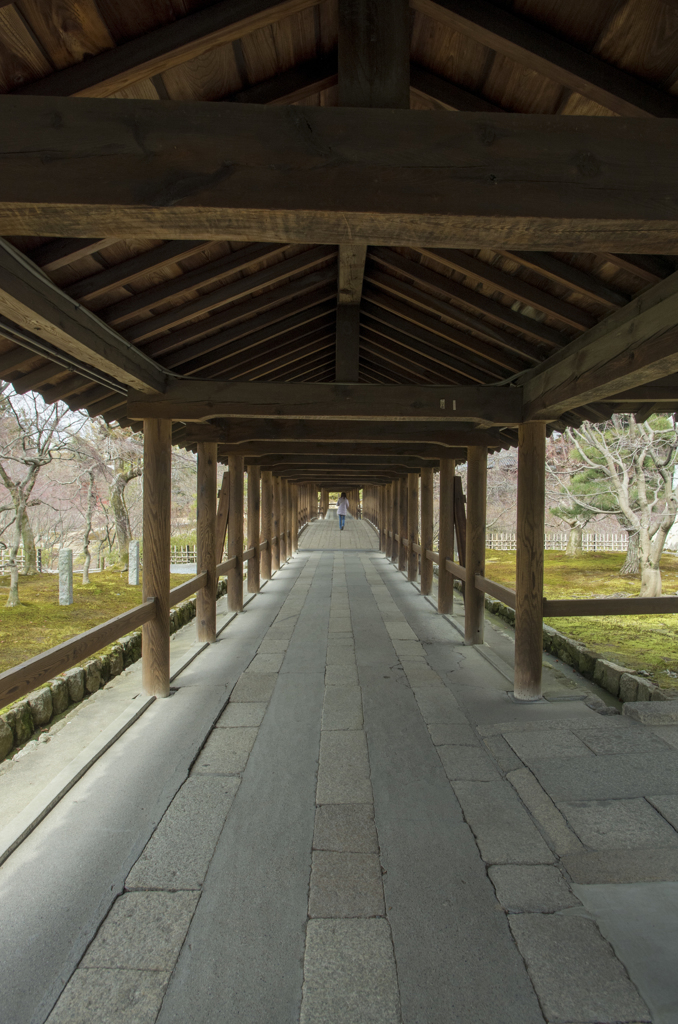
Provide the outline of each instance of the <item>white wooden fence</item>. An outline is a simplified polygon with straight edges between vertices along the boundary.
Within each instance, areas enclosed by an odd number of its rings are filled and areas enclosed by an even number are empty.
[[[626,551],[628,547],[628,535],[624,533],[583,533],[582,540],[582,547],[584,551]],[[496,550],[516,550],[516,532],[491,532],[487,534],[486,548]],[[569,535],[567,532],[550,531],[545,533],[544,550],[566,550]]]

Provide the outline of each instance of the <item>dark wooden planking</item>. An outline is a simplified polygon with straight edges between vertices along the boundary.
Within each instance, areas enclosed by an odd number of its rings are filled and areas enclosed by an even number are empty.
[[[496,348],[465,332],[424,312],[422,308],[424,300],[418,301],[418,306],[414,307],[376,289],[369,289],[366,293],[366,309],[373,315],[372,309],[383,311],[387,317],[396,317],[398,329],[417,338],[421,337],[421,331],[425,331],[438,339],[438,344],[447,345],[446,351],[451,351],[455,357],[470,365],[494,373],[496,377],[506,376],[502,371],[517,372],[527,369],[529,364],[500,348]],[[384,320],[381,315],[382,322],[391,323],[391,320]]]
[[[525,251],[520,252],[499,250],[499,254],[564,286],[571,289],[612,309],[625,305],[630,300],[630,296],[620,292],[587,273],[546,253]]]
[[[162,395],[147,395],[131,389],[128,394],[128,417],[139,419],[152,417],[200,421],[217,416],[266,417],[363,420],[398,419],[418,419],[439,421],[441,425],[458,421],[512,425],[522,421],[522,393],[520,388],[451,387],[439,386],[384,389],[352,384],[335,384],[325,387],[286,388],[283,393],[276,384],[233,383],[217,381],[172,380]]]
[[[346,383],[358,382],[359,378],[360,322],[360,307],[356,304],[349,305],[340,303],[337,308],[336,325],[335,380]]]
[[[270,244],[256,243],[231,253],[172,279],[150,287],[128,298],[119,301],[99,311],[98,315],[112,326],[118,327],[134,316],[147,312],[168,299],[177,299],[198,289],[214,283],[232,274],[244,272],[266,257],[276,253],[283,253],[289,246],[274,243]]]
[[[213,244],[213,241],[182,241],[167,242],[146,252],[141,253],[68,286],[63,289],[70,297],[83,302],[93,299],[108,291],[128,284],[136,278],[177,263],[186,258],[199,252]]]
[[[620,268],[635,275],[647,283],[654,284],[670,275],[675,270],[675,263],[672,264],[658,256],[639,254],[625,254],[603,253],[604,258]]]
[[[96,252],[118,241],[116,238],[92,239],[79,238],[75,239],[64,238],[45,243],[31,250],[27,254],[29,258],[47,273],[52,272],[81,258]]]
[[[525,385],[525,419],[553,420],[567,411],[614,395],[634,387],[645,385],[678,371],[678,329],[674,326],[678,320],[678,271],[668,278],[644,292],[625,307],[612,314],[574,342],[563,352],[548,360],[536,371],[531,371],[523,377]]]
[[[443,250],[417,249],[420,254],[464,275],[470,280],[494,287],[502,293],[527,304],[549,315],[578,330],[585,330],[593,326],[598,321],[590,313],[531,284],[516,276],[458,250]]]
[[[525,334],[538,344],[546,344],[552,347],[561,347],[570,340],[570,336],[553,329],[471,288],[461,284],[453,279],[429,269],[419,262],[400,255],[382,247],[370,249],[370,257],[385,267],[396,270],[416,283],[426,284],[440,295],[449,299],[454,299],[469,307],[475,313],[479,313]],[[477,325],[485,322],[476,320],[467,324],[477,330],[482,330]],[[455,305],[455,312],[459,312]]]
[[[333,314],[278,339],[269,344],[258,346],[255,351],[249,351],[224,360],[212,367],[208,376],[212,378],[229,379],[269,372],[277,367],[284,367],[287,361],[308,350],[315,342],[325,341],[334,336]]]
[[[47,97],[4,96],[0,97],[2,193],[0,231],[8,234],[105,235],[174,238],[202,236],[233,239],[429,247],[632,251],[669,252],[678,248],[678,184],[675,173],[678,151],[678,125],[672,119],[604,118],[392,110],[386,119],[379,110],[323,107],[291,108],[253,105],[112,100],[108,103]],[[108,140],[103,153],[95,141],[102,136]]]
[[[166,381],[165,373],[153,361],[132,346],[85,308],[73,302],[22,254],[0,237],[0,313],[24,329],[38,333],[40,337],[62,351],[128,385],[151,391],[163,391]]]
[[[268,0],[222,0],[211,6],[159,27],[107,51],[20,88],[17,92],[36,95],[67,96],[108,96],[139,81],[160,74],[167,69],[183,63],[314,5],[317,0],[294,0],[273,4]]]
[[[257,83],[239,91],[225,96],[223,101],[245,103],[268,104],[284,103],[288,104],[295,103],[332,86],[337,83],[337,52],[333,51],[299,64],[266,80]]]
[[[410,22],[408,0],[392,0],[387,5],[378,0],[341,0],[338,13],[338,103],[340,107],[409,108],[409,76]]]
[[[330,246],[318,246],[294,256],[280,261],[264,269],[222,286],[192,301],[145,320],[122,332],[123,338],[136,343],[151,338],[162,331],[167,330],[240,299],[246,298],[258,290],[284,281],[292,275],[305,270],[309,271],[335,256],[335,252]]]
[[[537,348],[516,334],[512,334],[493,324],[476,316],[453,304],[401,279],[383,271],[375,269],[373,264],[368,264],[366,271],[366,280],[399,300],[404,300],[416,306],[425,313],[434,313],[480,334],[483,338],[504,349],[512,355],[536,364],[542,360]],[[481,349],[481,344],[468,346],[491,358],[487,349]],[[439,287],[439,294],[444,294],[443,288]]]
[[[195,343],[191,355],[196,356],[212,350],[212,340],[221,328],[241,327],[254,330],[268,322],[273,323],[293,312],[320,301],[319,296],[326,297],[328,283],[336,281],[336,269],[332,268],[325,271],[317,271],[277,288],[269,290],[179,329],[151,341],[143,350],[149,355],[158,358],[183,346],[188,353],[188,342]],[[254,322],[258,316],[270,315],[274,318],[269,321]],[[336,295],[336,287],[333,283],[330,294]],[[167,365],[175,365],[168,360]]]
[[[446,380],[450,383],[465,385],[490,382],[488,380],[480,381],[459,370],[459,364],[455,361],[450,361],[436,349],[423,346],[421,342],[417,343],[407,336],[393,329],[387,329],[377,321],[366,321],[361,328],[361,336],[389,352],[395,366],[398,359],[402,360],[401,366],[403,370],[409,366],[435,373],[440,380]]]
[[[626,72],[577,47],[514,13],[483,0],[412,0],[411,7],[427,16],[439,21],[523,66],[556,81],[564,87],[582,95],[624,117],[652,117],[673,118],[678,116],[678,100],[653,85]]]
[[[423,421],[372,421],[366,424],[358,421],[344,420],[329,421],[294,419],[257,419],[229,418],[207,423],[189,423],[186,428],[187,435],[196,440],[216,440],[224,444],[276,441],[315,441],[369,444],[377,442],[399,445],[403,442],[455,447],[484,444],[490,447],[503,443],[503,432],[473,429],[471,424],[446,426],[442,424]]]
[[[398,346],[381,336],[363,327],[361,334],[361,350],[392,367],[398,372],[406,373],[413,384],[424,385],[467,385],[467,381],[459,379],[441,369],[439,366],[431,366],[423,357],[418,360],[412,358],[406,353],[399,351]]]
[[[250,456],[277,455],[341,455],[350,450],[360,454],[360,450],[356,451],[355,442],[336,442],[291,441],[245,442],[238,445],[224,445],[219,442],[219,450],[243,454],[247,463]],[[366,448],[368,454],[381,457],[393,455],[419,457],[425,459],[433,459],[442,457],[465,458],[465,448],[452,449],[448,447],[435,445],[400,442],[395,453],[393,445],[380,442],[371,442]],[[199,433],[196,441],[192,441],[191,424],[180,441],[188,445],[199,441]]]
[[[410,82],[411,92],[418,96],[434,102],[436,107],[453,111],[480,112],[501,112],[502,108],[440,76],[419,64],[412,61],[410,68]]]
[[[50,379],[63,372],[63,367],[58,364],[51,362],[47,362],[40,367],[23,374],[18,378],[12,379],[12,386],[15,391],[20,394],[24,394],[32,390],[36,390],[47,383]]]

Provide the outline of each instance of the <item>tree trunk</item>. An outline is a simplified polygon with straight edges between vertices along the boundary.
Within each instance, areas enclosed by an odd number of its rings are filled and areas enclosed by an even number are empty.
[[[116,530],[116,536],[119,558],[120,562],[127,568],[129,560],[129,542],[131,538],[131,530],[128,512],[124,495],[125,487],[128,481],[126,473],[118,473],[110,486],[110,502],[113,512]]]
[[[12,608],[20,606],[19,593],[19,569],[17,559],[18,551],[21,540],[21,524],[25,513],[23,509],[19,509],[15,520],[14,529],[14,536],[12,545],[9,550],[10,560],[10,585],[8,598],[6,604],[6,608]]]
[[[661,573],[658,565],[654,565],[650,563],[642,566],[641,573],[641,584],[640,597],[657,597],[661,596],[662,592]]]
[[[579,526],[572,526],[569,533],[567,542],[566,555],[570,557],[578,557],[582,555],[583,551],[583,529]]]
[[[27,513],[24,512],[22,523],[22,538],[24,554],[24,565],[22,575],[27,576],[37,574],[37,555],[34,534]]]
[[[625,560],[619,572],[620,575],[637,575],[640,569],[639,562],[639,537],[638,532],[628,530],[628,546]]]
[[[89,569],[91,561],[91,555],[88,544],[85,549],[85,556],[83,568],[83,576],[82,581],[83,585],[89,584]]]

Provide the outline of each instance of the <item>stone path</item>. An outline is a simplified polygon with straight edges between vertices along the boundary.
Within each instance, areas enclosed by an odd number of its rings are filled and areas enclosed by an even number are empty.
[[[230,689],[194,751],[187,773],[117,889],[102,910],[94,938],[61,975],[62,993],[51,1012],[11,1015],[14,1022],[149,1024],[279,1024],[576,1024],[674,1024],[678,1019],[678,973],[675,969],[678,903],[678,726],[648,727],[619,715],[603,715],[554,687],[548,700],[527,707],[511,701],[509,680],[478,651],[461,645],[459,632],[377,551],[300,551],[218,643],[198,658],[184,683],[194,715],[215,689],[221,663]],[[51,915],[74,912],[68,902]]]
[[[355,520],[349,514],[346,518],[344,530],[340,531],[336,509],[330,509],[325,519],[310,522],[299,537],[299,550],[378,550],[378,535],[373,526],[365,520]]]

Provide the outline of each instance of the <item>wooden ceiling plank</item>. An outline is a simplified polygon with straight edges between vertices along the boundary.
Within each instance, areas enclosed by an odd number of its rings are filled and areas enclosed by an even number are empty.
[[[239,337],[268,323],[274,323],[295,311],[324,300],[329,294],[336,295],[336,270],[331,268],[325,271],[318,271],[244,301],[151,341],[144,349],[147,354],[157,359],[185,345],[188,353],[187,343],[194,343],[191,353],[194,357],[212,350],[212,346],[220,344],[217,328],[236,328],[241,332],[230,337]],[[258,317],[269,317],[273,319],[256,321]],[[175,365],[168,360],[166,366]]]
[[[333,335],[333,324],[325,320],[318,324],[308,324],[306,330],[290,332],[291,337],[282,337],[256,352],[249,352],[223,360],[213,366],[208,376],[212,378],[233,379],[244,374],[261,368],[262,372],[267,372],[267,366],[275,361],[278,357],[294,351],[296,345],[300,350],[320,339],[324,340]]]
[[[459,380],[460,384],[489,384],[495,382],[499,379],[499,375],[492,376],[474,369],[442,351],[438,348],[414,338],[392,326],[387,326],[379,319],[373,318],[369,315],[369,311],[364,311],[363,317],[367,316],[367,320],[363,319],[364,326],[391,343],[396,344],[421,358],[425,358],[427,363],[436,365],[452,372]]]
[[[203,314],[249,296],[256,291],[287,280],[290,276],[305,270],[311,270],[335,255],[334,248],[327,246],[318,246],[303,252],[236,281],[223,286],[182,306],[177,307],[144,321],[121,333],[129,341],[137,343],[152,337],[160,332],[182,324]]]
[[[525,418],[551,420],[559,418],[573,408],[603,400],[621,392],[650,383],[678,370],[678,277],[678,272],[645,291],[625,307],[612,314],[578,339],[563,353],[548,360],[535,371],[531,371],[522,378],[525,388]]]
[[[158,365],[131,345],[89,311],[75,303],[58,288],[26,257],[0,237],[0,313],[25,330],[39,334],[40,338],[64,352],[128,385],[150,391],[163,391],[166,384],[166,375]]]
[[[417,339],[421,339],[439,347],[470,366],[483,370],[500,379],[506,376],[505,371],[520,372],[528,369],[528,364],[501,349],[487,345],[482,341],[408,304],[371,288],[366,295],[365,310],[372,316]]]
[[[74,239],[64,238],[45,243],[30,251],[26,255],[45,272],[49,273],[68,265],[83,257],[105,248],[117,242],[118,238],[90,239],[78,238]]]
[[[214,243],[210,241],[202,241],[181,240],[179,241],[168,241],[157,247],[132,257],[64,288],[65,293],[79,301],[86,302],[95,298],[112,289],[124,286],[134,281],[136,278],[175,264],[203,250]]]
[[[410,84],[411,92],[428,100],[433,100],[437,108],[454,111],[477,112],[502,112],[502,108],[472,93],[415,62],[410,63]]]
[[[118,327],[132,317],[147,312],[168,299],[177,299],[197,289],[216,282],[232,274],[243,272],[269,255],[286,251],[290,245],[275,243],[268,244],[256,243],[243,249],[239,249],[180,276],[150,287],[128,298],[119,301],[99,311],[97,315],[112,326]]]
[[[366,274],[367,280],[399,300],[415,305],[425,313],[442,316],[456,324],[473,330],[489,341],[513,355],[535,364],[541,361],[540,352],[521,337],[509,333],[489,322],[481,319],[450,303],[387,273],[373,269],[369,264]],[[468,338],[467,347],[492,358],[487,348],[483,349],[481,340],[469,335],[463,334],[464,339]],[[460,338],[459,343],[464,344]]]
[[[380,247],[370,250],[370,258],[389,268],[394,269],[408,277],[415,283],[424,283],[446,298],[453,298],[467,306],[475,313],[480,313],[503,325],[512,327],[539,344],[545,344],[552,348],[561,348],[571,340],[570,336],[547,326],[506,306],[499,302],[442,274],[437,273],[425,267],[418,261],[409,259],[388,249]],[[487,323],[483,320],[479,321],[474,317],[474,329],[479,330],[478,323]],[[519,344],[525,345],[524,340],[520,339]]]
[[[618,308],[630,301],[630,296],[618,292],[593,276],[544,252],[516,251],[497,250],[498,254],[537,272],[550,279],[604,305],[610,309]]]
[[[150,417],[199,421],[222,415],[332,419],[419,419],[440,421],[441,425],[458,421],[512,425],[522,422],[522,394],[520,388],[488,388],[480,386],[450,387],[446,386],[379,389],[363,385],[337,384],[320,388],[286,388],[283,394],[275,383],[262,384],[183,380],[170,380],[164,394],[147,394],[129,389],[127,417],[139,419]]]
[[[139,37],[20,88],[19,93],[37,95],[106,97],[136,82],[155,76],[172,67],[190,60],[250,33],[313,6],[318,0],[292,0],[271,4],[269,0],[222,0],[220,2],[159,27]]]
[[[276,363],[272,361],[268,368],[261,372],[257,371],[253,374],[246,377],[241,376],[237,379],[253,381],[266,381],[295,379],[297,374],[304,374],[310,368],[327,365],[331,358],[332,346],[329,342],[329,335],[325,334],[325,338],[321,337],[310,343],[307,350],[304,346],[280,358]]]
[[[337,83],[337,52],[333,51],[297,65],[270,78],[223,97],[224,101],[231,102],[265,104],[295,103]]]
[[[329,300],[323,303],[312,307],[294,317],[278,322],[273,330],[269,326],[259,331],[250,332],[229,344],[217,347],[208,355],[180,364],[182,374],[189,376],[202,373],[209,368],[211,376],[215,372],[220,372],[219,367],[228,365],[229,361],[248,353],[244,358],[249,358],[249,353],[261,345],[273,342],[281,344],[291,332],[298,334],[300,328],[315,329],[318,320],[330,314],[334,316],[335,309],[333,300]]]
[[[40,393],[46,402],[51,403],[64,399],[70,395],[75,393],[86,386],[91,385],[92,381],[81,375],[77,374],[73,374],[55,385],[48,388],[40,389]]]
[[[26,373],[20,377],[12,381],[12,387],[19,394],[24,394],[29,391],[36,390],[47,383],[54,377],[64,372],[64,366],[53,362],[47,362],[42,366]]]
[[[602,254],[607,261],[612,263],[622,269],[633,274],[649,284],[655,284],[669,276],[673,268],[659,256],[639,254],[618,254],[606,252]]]
[[[310,243],[540,250],[671,252],[678,237],[678,125],[671,119],[590,118],[394,110],[386,117],[374,110],[326,107],[286,108],[253,105],[110,100],[105,106],[95,101],[9,95],[0,97],[3,192],[0,204],[0,233],[13,235],[47,233],[69,237],[93,234],[165,239],[200,234],[218,238]],[[139,139],[153,140],[150,154],[139,145]],[[285,158],[271,163],[267,156],[273,149]],[[105,153],[92,141],[106,137]]]
[[[379,385],[403,385],[407,383],[407,378],[404,376],[395,372],[392,367],[386,367],[381,363],[376,363],[366,352],[361,359],[361,367],[367,367],[377,378]]]
[[[18,346],[0,355],[0,377],[4,378],[4,374],[11,374],[22,367],[29,360],[35,358],[35,354],[24,348]]]
[[[422,255],[463,274],[471,280],[495,287],[504,294],[558,319],[579,331],[588,329],[597,323],[597,318],[573,304],[544,291],[515,275],[506,272],[492,265],[458,250],[441,249],[437,250],[425,249],[415,249]]]
[[[468,382],[449,378],[436,367],[431,368],[427,361],[423,359],[417,361],[398,351],[396,347],[387,343],[386,339],[367,330],[363,330],[361,338],[361,347],[367,355],[371,355],[401,373],[406,373],[413,383],[423,385],[436,385],[440,384],[453,385],[465,384]]]
[[[556,36],[510,11],[483,0],[412,0],[411,7],[433,19],[443,23],[523,66],[527,67],[596,102],[623,117],[678,117],[678,100],[653,85],[616,67]]]

